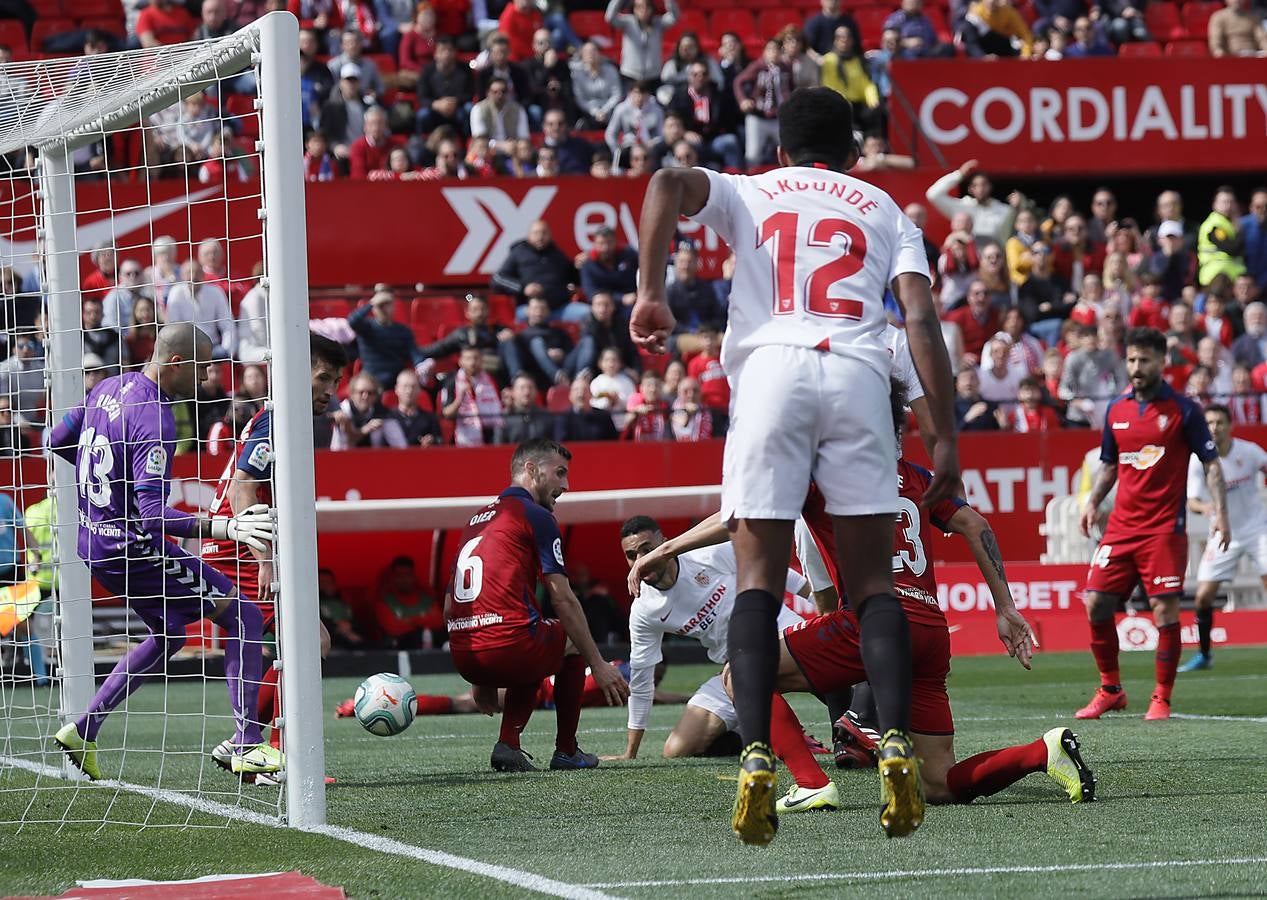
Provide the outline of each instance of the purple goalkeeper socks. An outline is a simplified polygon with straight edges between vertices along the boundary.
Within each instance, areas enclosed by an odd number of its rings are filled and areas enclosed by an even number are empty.
[[[262,674],[263,614],[257,605],[234,598],[226,609],[214,619],[226,632],[224,667],[231,704],[236,722],[235,742],[239,747],[262,743],[261,725],[255,719]]]
[[[169,608],[160,625],[164,632],[153,633],[120,660],[94,697],[87,712],[76,721],[76,729],[86,741],[95,741],[102,725],[109,714],[132,693],[163,668],[164,662],[184,646],[186,626],[193,621],[182,611]]]

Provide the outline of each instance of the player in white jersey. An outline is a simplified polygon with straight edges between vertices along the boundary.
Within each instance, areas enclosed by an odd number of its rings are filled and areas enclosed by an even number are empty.
[[[630,644],[630,686],[627,752],[609,759],[636,759],[654,697],[654,671],[663,658],[662,639],[668,633],[699,640],[714,663],[723,664],[728,660],[727,637],[736,590],[736,559],[729,543],[677,555],[657,553],[659,563],[645,570],[629,616]],[[687,709],[667,739],[663,753],[666,758],[702,755],[721,735],[736,729],[738,722],[734,707],[725,690],[719,674],[705,682],[688,702]],[[651,552],[668,545],[657,521],[647,516],[632,517],[621,528],[621,547],[631,568]],[[788,568],[785,591],[809,597],[807,578]],[[778,632],[803,620],[784,604],[777,617]]]
[[[1220,457],[1226,482],[1228,519],[1232,538],[1226,549],[1221,549],[1217,540],[1208,541],[1198,568],[1198,583],[1195,600],[1200,652],[1177,670],[1184,673],[1212,667],[1211,635],[1214,615],[1214,602],[1221,584],[1234,578],[1242,556],[1249,556],[1267,591],[1267,511],[1260,495],[1260,474],[1267,473],[1267,450],[1252,442],[1232,437],[1231,413],[1224,405],[1212,404],[1205,408],[1204,416]],[[1189,462],[1187,485],[1188,507],[1192,512],[1209,515],[1213,508],[1201,462],[1194,455]]]
[[[779,108],[780,168],[755,176],[722,175],[702,169],[661,169],[648,183],[640,223],[639,297],[631,315],[631,337],[642,348],[661,349],[674,324],[663,289],[668,247],[681,214],[714,229],[737,255],[721,361],[733,389],[723,469],[722,516],[732,530],[738,565],[738,589],[729,636],[729,655],[741,732],[745,744],[731,825],[743,842],[766,844],[776,830],[774,757],[769,745],[771,704],[779,653],[773,627],[792,543],[793,527],[813,477],[834,520],[849,593],[860,616],[862,653],[886,735],[881,747],[882,827],[891,837],[909,834],[923,821],[918,769],[909,737],[911,666],[909,627],[894,592],[890,565],[897,495],[888,399],[892,365],[885,339],[884,294],[889,287],[905,306],[908,344],[934,420],[936,475],[926,500],[931,506],[954,495],[960,474],[952,418],[952,375],[932,297],[921,233],[884,191],[846,174],[856,160],[851,105],[829,88],[796,90]]]

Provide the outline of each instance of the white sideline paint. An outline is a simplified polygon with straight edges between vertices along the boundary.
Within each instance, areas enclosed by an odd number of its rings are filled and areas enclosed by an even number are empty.
[[[854,872],[689,879],[634,881],[590,884],[584,886],[599,889],[656,888],[702,885],[845,881],[877,881],[906,878],[953,877],[1004,874],[1056,874],[1082,872],[1220,866],[1259,865],[1267,863],[1267,857],[1247,857],[1241,858],[1193,860],[1163,860],[1129,863],[1080,864],[1041,866],[1008,866],[885,871],[881,872]]]
[[[463,871],[548,895],[573,900],[611,900],[610,896],[592,887],[569,884],[525,871],[407,844],[379,836],[328,824],[307,831],[374,851],[414,859],[437,866]],[[109,779],[85,783],[128,792],[236,821],[276,828],[286,827],[274,817],[257,812],[178,792]],[[68,778],[62,769],[26,760],[0,755],[0,763],[46,777],[62,780],[79,780]]]

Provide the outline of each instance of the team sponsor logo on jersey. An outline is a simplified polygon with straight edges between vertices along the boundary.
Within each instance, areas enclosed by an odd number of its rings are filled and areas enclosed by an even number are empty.
[[[1157,420],[1159,429],[1164,430],[1169,422],[1169,417],[1165,414],[1161,414],[1157,416]]]
[[[160,446],[155,446],[148,452],[145,463],[145,470],[147,474],[158,476],[166,474],[167,458],[166,451]]]
[[[553,554],[556,561],[560,566],[565,566],[561,544],[561,538],[556,538],[553,543]]]
[[[1166,448],[1150,444],[1144,446],[1138,451],[1119,453],[1119,464],[1128,465],[1138,470],[1142,471],[1152,468],[1162,459]]]
[[[710,579],[706,571],[701,570],[694,575],[694,580],[699,586],[704,587],[708,586]]]
[[[1131,423],[1127,422],[1113,422],[1111,426],[1112,430],[1124,430],[1129,429]]]
[[[101,395],[97,397],[96,406],[105,411],[109,420],[114,421],[118,419],[122,412],[122,405],[116,397],[108,395]],[[124,393],[132,386],[129,384],[124,387]]]
[[[272,460],[273,455],[270,442],[261,442],[256,444],[248,457],[247,462],[250,466],[258,470],[262,471],[268,467]]]

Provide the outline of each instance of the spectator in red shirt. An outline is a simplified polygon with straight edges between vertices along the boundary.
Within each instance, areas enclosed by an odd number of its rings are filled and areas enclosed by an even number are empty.
[[[636,441],[665,440],[671,436],[668,417],[669,408],[662,396],[662,378],[659,372],[653,369],[646,369],[641,376],[638,391],[629,397],[626,408],[631,415],[625,428],[625,435]]]
[[[498,30],[509,37],[510,43],[510,57],[513,62],[522,62],[533,56],[532,40],[534,33],[545,24],[542,15],[531,0],[513,0],[504,9],[498,21]]]
[[[349,150],[350,176],[355,179],[366,179],[370,170],[385,169],[393,143],[387,129],[387,113],[380,107],[373,107],[366,112],[364,118],[365,134],[354,142]]]
[[[171,0],[151,0],[150,5],[140,12],[136,24],[136,34],[141,47],[148,48],[179,43],[188,41],[199,24],[183,5],[176,4]]]
[[[726,414],[729,407],[730,388],[719,358],[721,338],[721,329],[714,323],[701,324],[697,335],[701,344],[700,352],[687,364],[687,375],[698,380],[701,386],[701,398],[704,406],[714,413],[715,419]],[[715,429],[720,432],[722,428]]]
[[[1038,380],[1033,377],[1027,377],[1022,379],[1018,386],[1018,404],[1008,417],[1010,429],[1017,432],[1042,432],[1059,429],[1062,425],[1057,411],[1050,406],[1043,403],[1043,390]]]
[[[1168,328],[1169,312],[1169,303],[1160,296],[1161,279],[1149,271],[1140,276],[1140,291],[1130,311],[1128,323],[1131,328],[1142,327],[1151,327],[1163,332]]]
[[[1231,348],[1235,335],[1234,325],[1228,310],[1227,300],[1231,285],[1226,276],[1221,274],[1213,279],[1206,292],[1203,312],[1197,316],[1196,329],[1198,333],[1211,336],[1226,348]]]
[[[90,253],[90,259],[95,267],[83,280],[81,290],[84,299],[96,299],[104,301],[104,297],[117,281],[117,259],[114,247],[110,242],[104,242]]]
[[[314,130],[308,136],[306,140],[306,151],[304,157],[304,176],[306,181],[329,181],[338,178],[340,174],[338,162],[329,151],[327,138],[322,132]]]
[[[1100,273],[1104,269],[1105,247],[1091,239],[1085,219],[1079,215],[1070,215],[1064,224],[1063,238],[1055,243],[1054,248],[1053,267],[1057,275],[1070,284],[1081,284],[1083,276],[1090,272]]]
[[[975,279],[969,286],[966,304],[943,315],[944,319],[957,325],[963,337],[964,361],[974,367],[980,364],[983,350],[986,343],[1002,326],[999,311],[990,304],[989,295],[984,283]]]
[[[439,33],[450,37],[460,44],[459,49],[465,52],[474,51],[478,43],[471,20],[471,0],[433,0],[428,4],[436,11],[437,29]]]
[[[436,42],[438,35],[436,10],[428,3],[420,3],[415,11],[412,29],[401,34],[396,79],[397,86],[406,90],[414,90],[422,72],[435,58]]]

